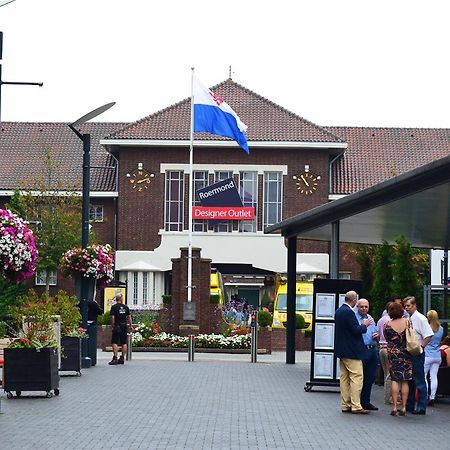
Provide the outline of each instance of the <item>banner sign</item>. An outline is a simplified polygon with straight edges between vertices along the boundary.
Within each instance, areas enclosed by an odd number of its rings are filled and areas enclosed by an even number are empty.
[[[219,182],[196,191],[197,196],[200,202],[201,206],[211,206],[215,207],[224,206],[233,206],[242,207],[243,204],[236,185],[232,177]]]
[[[253,207],[198,207],[194,206],[192,209],[193,215],[193,220],[250,220],[254,219],[255,215]]]

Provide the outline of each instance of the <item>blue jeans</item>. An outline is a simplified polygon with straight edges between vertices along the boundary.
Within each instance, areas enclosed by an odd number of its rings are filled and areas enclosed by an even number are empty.
[[[417,410],[426,410],[427,402],[427,387],[425,379],[424,368],[424,364],[425,356],[424,351],[421,355],[412,357],[412,364],[413,362],[412,370],[413,379],[409,382],[409,393],[407,403],[407,409],[413,411],[415,404],[415,392],[417,388],[419,395],[417,406]]]
[[[375,380],[376,376],[376,371],[378,364],[378,352],[376,348],[371,349],[367,349],[366,353],[362,361],[363,365],[363,385],[361,393],[361,403],[362,407],[367,406],[371,403],[370,401],[372,386]]]

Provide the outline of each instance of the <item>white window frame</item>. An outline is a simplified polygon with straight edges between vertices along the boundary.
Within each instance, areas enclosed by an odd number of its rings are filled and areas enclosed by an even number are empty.
[[[193,171],[193,194],[194,192],[193,206],[200,206],[200,202],[195,195],[196,191],[205,187],[209,185],[209,175],[208,171],[196,170],[198,171]],[[192,229],[193,232],[208,232],[208,220],[193,220],[193,224]]]
[[[89,210],[89,221],[98,222],[103,222],[104,220],[104,210],[102,205],[90,205]]]
[[[165,217],[164,222],[166,231],[181,232],[184,228],[184,171],[169,170],[166,172],[165,193],[165,206],[164,211]],[[173,182],[178,182],[178,188],[176,194],[172,191]],[[175,205],[176,211],[173,218],[170,213],[172,205]]]
[[[263,183],[264,187],[263,194],[263,228],[272,225],[281,221],[282,217],[283,183],[283,176],[282,172],[274,171],[268,171],[264,173],[264,179]],[[277,191],[277,202],[269,201],[269,192],[273,187],[274,184]],[[277,217],[275,222],[269,221],[270,211],[271,213],[271,208],[276,208],[275,214]],[[276,174],[277,179],[269,179]]]
[[[35,275],[35,285],[41,286],[45,286],[46,284],[46,271],[44,270],[36,270]],[[57,271],[55,270],[51,270],[49,274],[49,286],[56,286],[57,284]]]
[[[240,171],[239,176],[239,193],[241,197],[244,207],[253,207],[255,212],[255,218],[252,220],[243,220],[239,222],[239,232],[253,232],[253,233],[257,231],[257,223],[258,201],[258,172],[250,170],[246,170],[244,171]],[[251,195],[251,201],[245,201],[244,191]]]

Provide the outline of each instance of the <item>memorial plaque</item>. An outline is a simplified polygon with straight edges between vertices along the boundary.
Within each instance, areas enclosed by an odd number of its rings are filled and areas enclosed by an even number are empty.
[[[186,321],[195,321],[196,311],[196,304],[192,302],[185,302],[183,305],[183,320]]]

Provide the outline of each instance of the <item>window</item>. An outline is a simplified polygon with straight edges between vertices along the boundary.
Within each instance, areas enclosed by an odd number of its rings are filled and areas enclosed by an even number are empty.
[[[233,228],[233,226],[232,221],[226,221],[222,222],[217,222],[219,223],[211,222],[214,223],[213,228],[215,232],[231,232]],[[226,180],[226,179],[231,178],[232,178],[232,172],[230,171],[217,171],[215,174],[215,183]]]
[[[193,206],[200,206],[200,202],[197,197],[195,193],[200,189],[205,188],[208,184],[208,171],[193,171],[193,194],[194,192]],[[204,220],[193,220],[193,231],[202,232],[206,232],[208,228],[208,221]]]
[[[91,205],[89,211],[89,219],[90,221],[99,222],[103,222],[103,206],[95,206]]]
[[[133,296],[132,301],[133,305],[137,305],[138,303],[138,272],[133,272]]]
[[[149,273],[147,272],[143,272],[142,281],[143,285],[142,298],[142,303],[143,305],[147,305],[148,301],[148,279]]]
[[[265,227],[280,222],[282,219],[281,211],[282,201],[282,172],[266,172],[264,175],[264,203],[263,226]]]
[[[244,171],[240,172],[239,193],[242,199],[244,207],[253,207],[255,211],[255,219],[251,220],[246,220],[240,221],[239,226],[239,231],[244,232],[257,232],[257,220],[256,216],[257,212],[257,172]]]
[[[38,285],[46,285],[46,279],[47,279],[45,270],[37,270],[35,276],[35,284]],[[57,284],[57,274],[55,270],[50,270],[48,275],[49,285],[54,286]]]
[[[183,231],[183,210],[184,186],[183,179],[184,175],[182,171],[168,171],[166,174],[165,210],[165,231]]]

